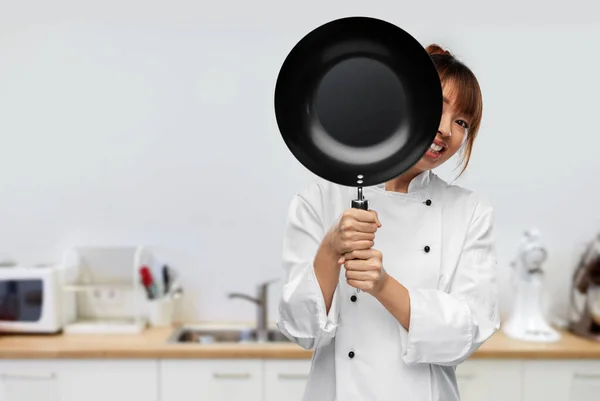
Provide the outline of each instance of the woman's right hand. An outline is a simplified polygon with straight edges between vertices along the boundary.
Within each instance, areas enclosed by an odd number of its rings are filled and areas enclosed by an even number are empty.
[[[374,244],[375,233],[381,225],[377,213],[372,210],[364,210],[356,208],[350,208],[344,211],[336,223],[331,228],[328,234],[328,245],[336,254],[341,256],[355,250],[359,250],[370,249]]]

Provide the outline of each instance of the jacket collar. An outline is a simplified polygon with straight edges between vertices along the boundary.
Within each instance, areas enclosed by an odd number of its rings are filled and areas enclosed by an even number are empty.
[[[424,189],[428,187],[431,182],[432,174],[431,170],[425,170],[412,179],[408,187],[408,193],[419,191]]]
[[[413,178],[409,184],[408,189],[408,194],[409,194],[421,191],[425,189],[431,184],[432,178],[433,173],[429,170],[425,170]],[[377,188],[385,192],[389,192],[385,189],[386,184],[385,182],[380,184],[376,185]]]

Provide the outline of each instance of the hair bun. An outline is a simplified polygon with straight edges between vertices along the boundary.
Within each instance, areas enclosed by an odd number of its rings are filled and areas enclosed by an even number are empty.
[[[435,44],[431,44],[426,47],[426,50],[429,55],[439,55],[452,56],[452,55],[449,51],[434,43]]]

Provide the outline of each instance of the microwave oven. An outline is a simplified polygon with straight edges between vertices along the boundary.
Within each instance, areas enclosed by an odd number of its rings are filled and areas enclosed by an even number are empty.
[[[16,265],[18,266],[0,267],[0,333],[57,333],[63,329],[63,318],[61,298],[62,289],[61,276],[61,271],[54,266],[45,266],[33,267]]]

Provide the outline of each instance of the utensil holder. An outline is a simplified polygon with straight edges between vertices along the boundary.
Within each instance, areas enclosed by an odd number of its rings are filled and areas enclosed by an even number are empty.
[[[167,327],[172,325],[173,320],[174,306],[175,300],[170,297],[166,296],[167,297],[161,297],[156,299],[148,300],[148,321],[151,326],[156,327]]]

